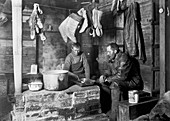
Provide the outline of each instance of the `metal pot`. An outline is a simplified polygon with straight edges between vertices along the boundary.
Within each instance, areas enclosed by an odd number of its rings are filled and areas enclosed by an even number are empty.
[[[58,90],[56,91],[66,89],[68,86],[68,71],[66,70],[49,70],[51,71],[47,71],[43,73],[43,76],[44,88],[48,90]]]

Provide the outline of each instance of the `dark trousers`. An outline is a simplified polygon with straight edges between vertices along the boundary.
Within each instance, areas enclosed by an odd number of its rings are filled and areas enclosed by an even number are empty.
[[[110,90],[109,85],[102,84],[98,83],[95,84],[98,85],[100,88],[100,97],[101,109],[103,113],[107,113],[110,109],[111,111],[111,88]]]

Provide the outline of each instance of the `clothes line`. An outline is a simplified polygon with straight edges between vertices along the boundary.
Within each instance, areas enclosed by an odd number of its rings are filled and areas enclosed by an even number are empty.
[[[38,3],[40,7],[52,8],[64,10],[79,10],[77,9],[70,9],[59,7],[50,6],[41,4]],[[28,4],[33,6],[35,4],[31,2],[30,2],[25,5],[29,5]]]

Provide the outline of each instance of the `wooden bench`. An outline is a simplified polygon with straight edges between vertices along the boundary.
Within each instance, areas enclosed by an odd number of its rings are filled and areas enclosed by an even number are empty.
[[[132,104],[128,102],[128,100],[121,101],[119,102],[118,111],[117,121],[130,121],[142,115],[149,113],[154,106],[155,106],[158,101],[158,98],[153,97],[149,96],[144,97],[140,98],[139,97],[139,102],[136,104]]]

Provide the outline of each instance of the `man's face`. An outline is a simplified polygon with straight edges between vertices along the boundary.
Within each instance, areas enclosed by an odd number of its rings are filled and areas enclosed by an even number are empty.
[[[80,51],[80,47],[76,48],[78,47],[74,47],[73,46],[72,51],[75,55],[79,55]]]
[[[107,54],[109,61],[110,61],[115,58],[116,54],[116,50],[112,49],[111,46],[109,46],[105,49],[107,49]]]
[[[111,48],[111,46],[109,46],[105,49],[107,49],[107,54],[110,58],[112,56],[114,52],[113,51]]]

